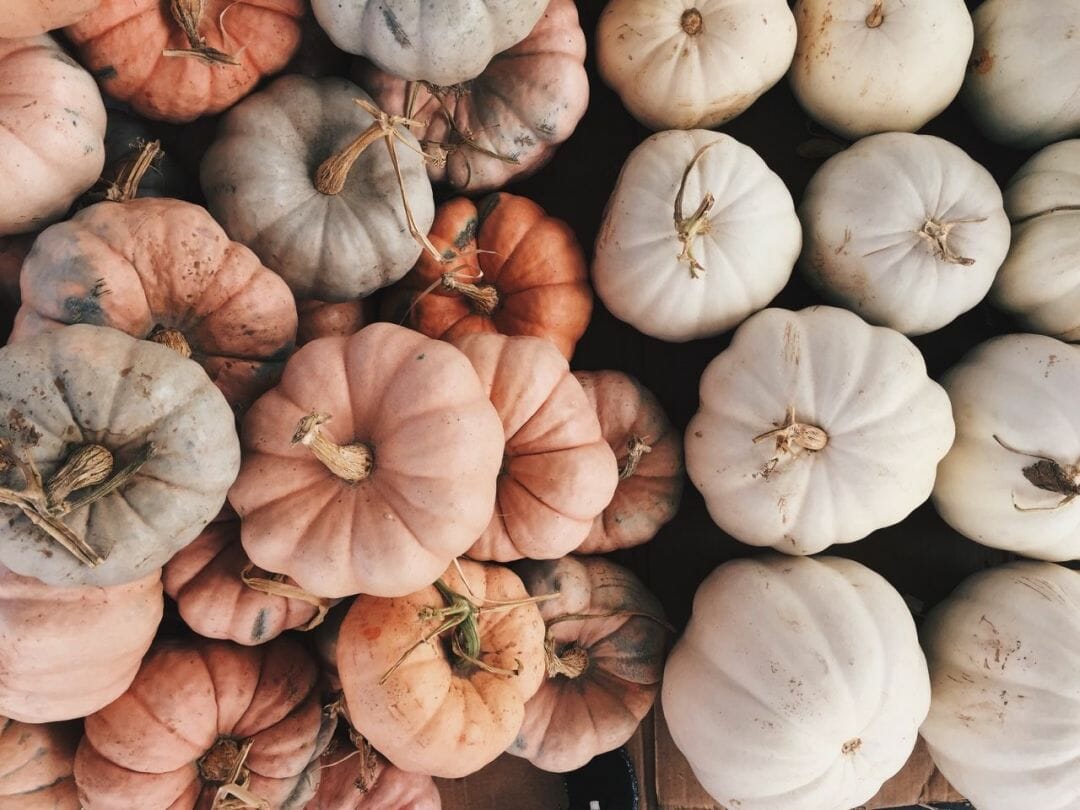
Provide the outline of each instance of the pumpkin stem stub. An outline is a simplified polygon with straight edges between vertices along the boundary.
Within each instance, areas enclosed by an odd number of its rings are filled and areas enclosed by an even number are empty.
[[[153,140],[143,144],[137,154],[125,163],[118,173],[115,180],[110,182],[105,193],[105,199],[109,201],[124,202],[137,198],[139,187],[145,175],[162,153],[160,140]]]
[[[97,444],[88,444],[80,447],[71,454],[60,468],[53,475],[45,486],[46,501],[53,510],[65,501],[72,492],[101,483],[111,475],[114,463],[112,453],[106,448]]]
[[[146,338],[151,342],[162,345],[175,351],[186,359],[191,359],[192,351],[190,344],[183,333],[178,329],[157,325]]]
[[[290,443],[304,445],[336,476],[350,483],[357,483],[369,477],[374,467],[374,455],[370,447],[362,443],[340,445],[327,438],[320,428],[332,418],[329,414],[313,412],[300,420]]]
[[[683,248],[678,256],[678,262],[688,262],[692,278],[700,278],[706,269],[694,255],[694,246],[697,239],[709,233],[712,225],[710,215],[715,204],[715,196],[710,192],[706,192],[696,210],[689,216],[683,215],[683,205],[686,186],[691,172],[708,149],[720,142],[716,140],[709,143],[699,149],[684,170],[674,205],[674,223],[677,236]]]
[[[589,666],[589,656],[587,650],[575,643],[567,647],[560,654],[556,650],[556,641],[549,635],[545,643],[545,657],[548,677],[563,676],[570,679],[578,678],[586,672]]]
[[[628,455],[625,463],[619,470],[619,480],[626,480],[632,477],[636,472],[638,467],[644,456],[652,452],[652,447],[647,442],[648,439],[636,436],[632,436],[628,444]]]
[[[1024,467],[1022,473],[1025,479],[1035,487],[1040,490],[1061,495],[1061,499],[1056,505],[1045,507],[1022,507],[1017,504],[1014,495],[1013,504],[1015,509],[1022,512],[1053,511],[1067,505],[1080,494],[1080,464],[1063,464],[1052,458],[1019,450],[1005,443],[996,433],[993,438],[1003,448],[1009,452],[1035,459],[1035,462]]]
[[[784,421],[771,430],[762,433],[754,437],[752,441],[756,444],[771,438],[775,439],[775,456],[766,463],[760,474],[764,480],[768,480],[783,458],[796,458],[802,450],[812,453],[824,450],[830,438],[824,429],[811,424],[799,422],[796,418],[794,406],[788,406]]]
[[[441,284],[446,291],[459,293],[467,298],[476,314],[491,316],[498,307],[500,298],[497,289],[494,285],[486,284],[480,285],[468,282],[459,281],[454,272],[446,272],[441,275]]]
[[[928,218],[924,224],[918,235],[929,243],[935,257],[941,261],[962,266],[971,266],[975,264],[975,259],[962,256],[954,251],[950,246],[948,240],[953,229],[956,225],[983,222],[986,218],[941,222]]]
[[[204,10],[205,0],[170,0],[170,11],[174,21],[183,32],[189,44],[189,49],[164,49],[161,54],[168,57],[188,57],[195,58],[209,65],[224,65],[237,66],[241,63],[234,57],[208,45],[205,38],[198,31]]]
[[[699,35],[703,28],[703,19],[700,11],[696,8],[690,8],[681,14],[680,24],[683,31],[689,36],[693,37]]]
[[[881,26],[885,18],[883,10],[883,0],[875,0],[875,5],[866,19],[866,24],[870,29],[875,29]]]
[[[861,738],[856,737],[847,741],[842,745],[841,752],[845,755],[852,755],[861,748],[862,742]]]

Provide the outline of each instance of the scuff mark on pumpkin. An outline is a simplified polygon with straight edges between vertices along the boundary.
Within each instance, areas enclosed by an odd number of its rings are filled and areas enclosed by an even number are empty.
[[[258,642],[262,640],[266,631],[267,609],[263,608],[258,611],[253,624],[251,637],[253,642]]]
[[[389,8],[383,7],[382,12],[384,20],[391,34],[400,47],[407,48],[411,47],[411,41],[395,15]]]
[[[117,77],[118,73],[114,66],[108,65],[94,72],[93,75],[98,81],[107,81]]]

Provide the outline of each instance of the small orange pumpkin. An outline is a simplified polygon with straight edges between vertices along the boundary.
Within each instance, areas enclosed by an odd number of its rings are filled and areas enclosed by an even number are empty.
[[[475,332],[496,332],[509,335],[528,335],[547,338],[569,359],[588,324],[592,310],[592,296],[584,253],[568,224],[547,215],[541,207],[527,198],[499,192],[477,203],[461,197],[439,206],[429,238],[445,258],[440,263],[425,252],[414,269],[389,292],[384,304],[384,319],[407,324],[431,337],[449,340]]]
[[[297,307],[299,319],[297,334],[297,346],[303,345],[317,338],[334,336],[346,337],[356,333],[365,326],[375,321],[374,308],[369,298],[338,303],[327,302],[310,299],[298,302]]]
[[[598,416],[604,437],[616,455],[619,467],[619,482],[612,501],[595,522],[587,538],[575,551],[580,554],[596,554],[639,545],[652,539],[663,525],[674,517],[680,505],[684,476],[682,435],[674,430],[656,397],[633,377],[618,371],[586,371],[574,373]]]
[[[440,795],[431,777],[404,771],[387,762],[384,758],[364,743],[359,749],[351,744],[333,747],[323,757],[322,770],[317,794],[304,810],[441,810],[442,806]]]
[[[82,60],[112,98],[126,102],[141,116],[180,124],[227,109],[250,92],[260,78],[283,69],[301,42],[300,20],[306,4],[298,0],[103,0],[100,6],[65,31],[78,48]]]
[[[4,810],[81,810],[73,775],[73,761],[80,734],[79,725],[66,723],[31,725],[0,717],[0,807]]]

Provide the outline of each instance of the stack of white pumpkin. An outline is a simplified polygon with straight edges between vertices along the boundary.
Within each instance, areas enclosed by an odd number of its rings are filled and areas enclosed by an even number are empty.
[[[638,121],[660,131],[630,154],[612,194],[596,246],[592,278],[610,312],[650,336],[679,343],[739,329],[700,379],[700,408],[685,437],[687,469],[718,526],[741,542],[807,556],[901,521],[930,496],[948,524],[980,543],[1049,562],[1080,559],[1080,349],[1062,341],[1080,339],[1080,140],[1052,143],[1080,132],[1080,0],[986,0],[971,18],[962,0],[808,0],[743,3],[724,0],[611,0],[600,19],[599,70]],[[925,622],[920,643],[905,601],[885,580],[858,563],[836,558],[775,555],[726,563],[697,592],[691,621],[668,661],[662,703],[671,733],[705,788],[721,804],[746,810],[841,810],[864,803],[903,766],[921,729],[942,772],[982,810],[1080,807],[1076,760],[1080,746],[1080,574],[1048,562],[1019,562],[972,577]],[[857,141],[825,162],[810,182],[798,213],[784,184],[754,151],[726,135],[706,130],[742,113],[787,72],[800,105],[831,132]],[[1007,335],[978,346],[937,385],[908,337],[939,330],[988,296],[1036,334]],[[1003,196],[989,172],[948,141],[914,133],[961,94],[983,134],[1010,147],[1044,148],[1019,171]],[[843,308],[762,309],[785,287],[796,264],[814,289]]]

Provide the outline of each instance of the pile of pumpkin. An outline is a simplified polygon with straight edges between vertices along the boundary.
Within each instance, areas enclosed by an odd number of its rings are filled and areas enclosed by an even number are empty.
[[[698,590],[692,620],[668,658],[671,629],[660,604],[634,575],[600,554],[649,542],[680,507],[684,445],[653,395],[622,371],[572,372],[569,362],[592,314],[589,264],[570,227],[501,187],[540,169],[575,129],[588,103],[584,36],[573,0],[401,0],[18,0],[6,0],[0,38],[0,298],[14,316],[0,373],[0,807],[30,808],[387,808],[438,808],[433,777],[465,777],[507,752],[562,773],[627,742],[661,690],[670,731],[709,793],[731,808],[842,809],[864,802],[905,763],[921,730],[944,774],[981,808],[1076,807],[1080,702],[1073,676],[1080,649],[1080,577],[1053,562],[1016,562],[968,580],[917,632],[904,600],[882,577],[852,560],[807,556],[899,522],[931,496],[945,521],[975,541],[1046,561],[1078,558],[1080,351],[1064,342],[1080,334],[1080,141],[1057,141],[1080,132],[1080,0],[985,0],[972,19],[960,0],[762,0],[611,0],[597,30],[599,70],[637,119],[658,132],[630,154],[611,196],[591,265],[591,281],[608,310],[647,335],[676,343],[738,330],[701,379],[701,408],[685,431],[686,470],[719,527],[740,541],[786,553],[721,565]],[[735,117],[786,74],[808,115],[855,143],[823,163],[798,209],[784,183],[751,148],[710,129]],[[988,295],[1033,331],[981,344],[938,385],[909,337],[941,328]],[[1038,152],[1002,194],[990,174],[952,143],[913,133],[952,102],[960,89],[989,137]],[[201,161],[199,189],[155,139],[155,122],[183,125],[224,112]],[[795,264],[834,307],[762,311],[788,282]],[[158,634],[168,594],[187,629]],[[433,181],[466,195],[436,205]]]

